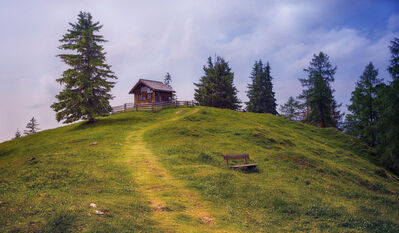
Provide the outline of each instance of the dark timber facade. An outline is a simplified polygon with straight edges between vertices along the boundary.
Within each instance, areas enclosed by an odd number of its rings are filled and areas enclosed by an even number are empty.
[[[173,89],[166,85],[161,82],[157,81],[142,79],[140,79],[131,90],[128,94],[134,94],[134,104],[151,103],[158,103],[162,102],[171,101],[173,100],[173,93],[175,92]]]

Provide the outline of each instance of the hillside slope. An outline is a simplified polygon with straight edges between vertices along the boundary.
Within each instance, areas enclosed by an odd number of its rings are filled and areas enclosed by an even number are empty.
[[[169,109],[156,113],[135,112],[118,114],[102,119],[90,126],[80,123],[42,132],[0,144],[0,231],[85,232],[183,232],[293,232],[297,231],[358,232],[399,232],[399,183],[387,172],[372,163],[372,154],[369,148],[356,140],[333,129],[321,129],[266,114],[240,113],[233,111],[202,107],[187,109]],[[247,173],[225,169],[222,154],[249,152],[252,161],[258,163],[258,172]],[[90,207],[90,203],[96,203],[96,208]]]

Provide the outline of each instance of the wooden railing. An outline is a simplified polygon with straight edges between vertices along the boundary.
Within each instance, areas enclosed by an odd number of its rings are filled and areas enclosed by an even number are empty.
[[[195,105],[194,101],[163,101],[165,102],[149,103],[141,103],[135,104],[131,103],[127,103],[118,106],[112,107],[112,113],[120,112],[133,111],[150,111],[155,112],[165,108],[172,107],[192,107]]]
[[[112,113],[127,111],[128,109],[132,109],[134,106],[134,104],[132,103],[125,103],[125,104],[117,106],[112,107]]]

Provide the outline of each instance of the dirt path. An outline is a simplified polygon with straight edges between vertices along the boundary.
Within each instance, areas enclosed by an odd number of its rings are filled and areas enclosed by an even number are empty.
[[[126,147],[126,155],[125,160],[132,169],[134,175],[135,181],[138,185],[138,189],[142,192],[153,210],[151,218],[158,223],[163,232],[232,232],[232,229],[223,229],[229,226],[222,224],[219,217],[224,215],[220,210],[215,210],[215,207],[201,199],[198,194],[186,188],[184,183],[173,176],[165,169],[156,156],[149,150],[143,137],[145,132],[160,126],[168,122],[177,120],[183,117],[198,111],[198,108],[187,112],[177,111],[175,116],[164,121],[159,121],[147,127],[133,132],[129,135]]]

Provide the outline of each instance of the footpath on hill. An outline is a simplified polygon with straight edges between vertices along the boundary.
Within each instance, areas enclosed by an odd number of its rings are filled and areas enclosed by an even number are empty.
[[[215,207],[210,203],[205,201],[196,193],[186,188],[184,183],[176,178],[167,171],[157,157],[148,147],[143,137],[146,131],[153,129],[169,122],[174,121],[198,111],[198,109],[194,109],[187,112],[177,111],[175,116],[166,120],[162,120],[138,130],[131,132],[128,136],[124,151],[125,156],[124,161],[131,168],[138,190],[142,192],[147,200],[149,205],[153,209],[151,219],[156,222],[163,232],[227,232],[240,231],[237,229],[225,229],[231,227],[222,223],[221,217],[225,215],[221,209]]]

